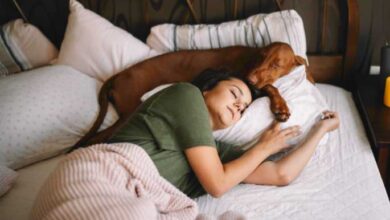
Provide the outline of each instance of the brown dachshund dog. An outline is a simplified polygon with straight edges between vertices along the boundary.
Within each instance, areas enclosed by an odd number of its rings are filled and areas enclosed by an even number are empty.
[[[100,112],[94,124],[90,130],[73,148],[106,141],[119,128],[141,103],[140,98],[143,94],[159,85],[176,82],[190,81],[205,69],[212,68],[222,68],[240,73],[247,78],[250,82],[263,91],[270,97],[271,103],[271,110],[278,121],[286,121],[290,115],[288,107],[276,88],[271,85],[277,79],[289,73],[292,68],[298,65],[306,64],[305,60],[301,57],[295,55],[292,49],[288,44],[277,42],[262,48],[255,48],[240,46],[236,46],[218,49],[200,50],[190,50],[173,52],[157,56],[139,63],[113,76],[104,83],[100,91],[99,98]],[[119,119],[110,127],[96,134],[106,115],[109,101],[111,102],[119,115]],[[314,82],[310,74],[307,74],[310,81]]]

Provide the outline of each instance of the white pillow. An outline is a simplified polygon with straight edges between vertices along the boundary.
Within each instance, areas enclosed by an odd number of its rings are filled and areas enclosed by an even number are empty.
[[[289,43],[296,54],[306,58],[306,40],[303,22],[298,13],[294,10],[285,10],[287,11],[276,12],[268,14],[260,14],[254,15],[246,19],[215,24],[184,25],[164,24],[152,27],[151,32],[147,39],[147,44],[152,48],[160,52],[165,52],[189,49],[199,49],[220,48],[229,46],[240,45],[255,47],[262,47],[276,41]]]
[[[102,84],[98,81],[67,66],[49,66],[10,76],[0,79],[0,123],[0,164],[15,169],[29,164],[58,154],[64,151],[76,143],[89,129],[98,114],[97,94]],[[114,109],[110,106],[109,113],[103,124],[103,129],[117,120],[117,116]]]
[[[305,66],[302,65],[297,67],[287,75],[279,79],[273,84],[279,91],[282,97],[285,99],[290,110],[291,115],[288,121],[281,124],[282,128],[300,124],[302,133],[301,135],[291,140],[289,144],[294,146],[303,140],[311,128],[320,118],[323,111],[328,109],[328,105],[319,90],[310,82],[306,78]],[[216,140],[241,146],[245,149],[250,148],[258,139],[264,130],[270,126],[274,119],[273,114],[270,109],[270,101],[268,97],[263,97],[254,100],[237,123],[231,127],[213,132],[213,135]],[[144,101],[155,93],[173,84],[167,84],[158,87],[144,94],[140,99]],[[325,135],[320,142],[320,146],[328,141],[328,135]],[[280,154],[270,159],[277,159],[284,154]]]
[[[144,59],[158,54],[151,50],[148,46],[127,32],[115,26],[102,17],[89,10],[84,8],[80,3],[74,0],[70,0],[69,6],[70,10],[66,32],[60,50],[58,60],[54,63],[68,65],[84,73],[101,81],[105,81],[111,76]]]

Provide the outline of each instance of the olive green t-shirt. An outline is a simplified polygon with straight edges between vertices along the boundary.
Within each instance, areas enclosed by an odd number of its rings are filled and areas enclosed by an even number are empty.
[[[178,83],[157,93],[144,102],[127,122],[108,142],[128,142],[136,144],[140,146],[146,151],[153,161],[162,176],[183,192],[193,198],[206,193],[197,179],[188,162],[184,153],[185,149],[197,146],[208,146],[217,148],[219,154],[221,158],[222,162],[227,162],[240,156],[244,152],[230,145],[216,143],[212,135],[209,116],[201,91],[196,87],[188,83]]]

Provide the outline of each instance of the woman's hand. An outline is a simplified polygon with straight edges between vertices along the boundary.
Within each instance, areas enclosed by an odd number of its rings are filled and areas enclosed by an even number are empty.
[[[317,128],[322,130],[325,132],[329,132],[334,130],[338,128],[340,124],[339,117],[337,112],[329,111],[324,111],[323,114],[324,117],[319,121],[316,125]]]
[[[261,136],[259,140],[256,145],[257,146],[263,149],[270,153],[268,154],[272,154],[276,153],[289,146],[287,143],[287,141],[297,136],[301,133],[300,130],[300,126],[293,126],[283,129],[280,128],[280,123],[276,121],[261,135]]]

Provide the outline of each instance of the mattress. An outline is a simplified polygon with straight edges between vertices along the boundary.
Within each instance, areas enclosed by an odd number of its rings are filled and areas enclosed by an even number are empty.
[[[313,156],[299,177],[288,186],[282,187],[241,184],[235,187],[220,198],[216,199],[208,195],[203,196],[196,199],[201,213],[210,214],[221,214],[228,210],[232,210],[242,213],[249,219],[390,219],[390,204],[362,124],[350,93],[338,87],[322,84],[316,84],[325,97],[331,109],[339,112],[341,121],[340,128],[331,133],[328,143],[318,146]],[[29,214],[36,195],[40,187],[49,174],[64,156],[59,156],[18,170],[19,177],[13,189],[0,199],[0,213],[1,219],[28,219]]]

